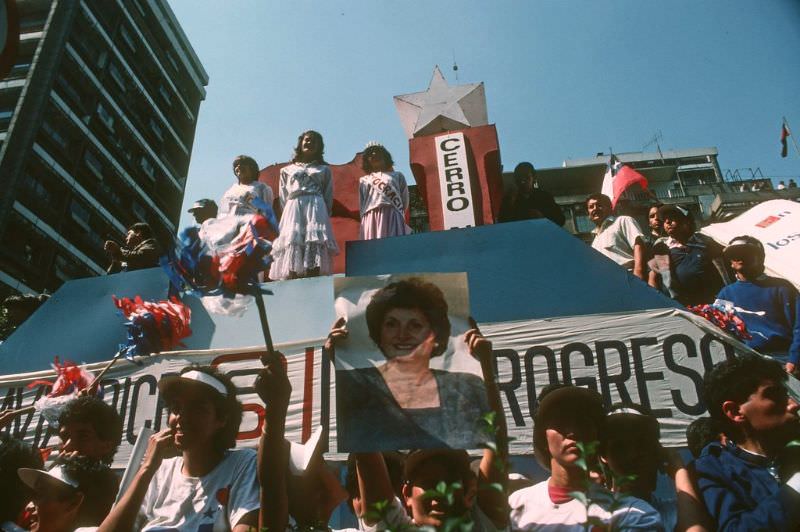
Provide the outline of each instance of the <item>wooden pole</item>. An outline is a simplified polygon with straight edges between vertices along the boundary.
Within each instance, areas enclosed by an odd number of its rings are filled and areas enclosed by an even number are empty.
[[[800,148],[790,127],[788,121],[785,116],[781,118],[783,118],[783,122],[785,126],[789,132],[789,136],[792,140],[792,144],[794,145],[796,152],[800,158]]]
[[[263,300],[263,296],[260,283],[256,281],[252,282],[253,290],[253,295],[255,298],[260,320],[262,331],[264,337],[267,354],[260,359],[265,366],[275,355],[273,343],[269,327],[265,305]]]

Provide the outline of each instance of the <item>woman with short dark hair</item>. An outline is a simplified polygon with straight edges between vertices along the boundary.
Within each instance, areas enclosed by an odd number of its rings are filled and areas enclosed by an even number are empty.
[[[342,416],[338,418],[340,447],[353,451],[376,449],[370,441],[374,434],[381,434],[381,440],[395,443],[395,448],[423,447],[422,442],[430,442],[426,447],[448,446],[456,448],[474,448],[486,439],[475,422],[490,410],[483,381],[471,373],[434,369],[430,367],[430,359],[443,355],[447,349],[451,331],[447,303],[441,290],[433,284],[417,278],[394,282],[375,292],[366,310],[366,319],[370,336],[387,361],[377,366],[337,372],[338,404]],[[465,332],[464,338],[471,352],[478,339],[484,340],[476,328]],[[331,332],[331,343],[347,336],[347,328],[338,321]]]

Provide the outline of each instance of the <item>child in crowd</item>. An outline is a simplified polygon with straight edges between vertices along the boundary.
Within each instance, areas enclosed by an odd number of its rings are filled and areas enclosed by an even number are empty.
[[[18,469],[23,468],[39,470],[43,468],[43,461],[39,450],[28,444],[16,438],[4,434],[0,436],[0,485],[3,491],[3,495],[0,499],[0,529],[4,532],[16,532],[22,529],[16,525],[27,503],[31,500],[33,493],[18,475]]]
[[[709,513],[716,521],[718,530],[788,530],[796,527],[800,514],[800,461],[794,448],[786,448],[787,443],[800,437],[800,421],[797,402],[788,396],[786,386],[787,375],[779,363],[757,355],[741,355],[718,364],[704,376],[704,391],[705,401],[712,419],[720,423],[728,439],[726,444],[714,440],[704,448],[700,456],[693,464],[697,486]]]
[[[360,239],[373,239],[410,234],[410,229],[405,222],[405,214],[409,204],[409,195],[406,181],[402,173],[393,171],[393,159],[385,147],[376,143],[369,143],[364,151],[362,167],[367,174],[361,177],[359,183],[360,211],[361,218]]]
[[[540,395],[534,422],[534,451],[541,464],[551,471],[550,479],[513,493],[509,497],[511,530],[583,531],[589,520],[609,526],[614,530],[664,530],[662,520],[657,511],[645,501],[631,496],[620,496],[616,499],[605,489],[589,480],[589,471],[581,467],[581,460],[585,463],[587,458],[578,443],[589,444],[598,440],[604,429],[605,413],[601,396],[596,391],[569,385],[553,385],[545,388]],[[574,492],[581,492],[587,500],[586,504],[573,496]]]
[[[654,416],[646,414],[641,407],[633,405],[619,405],[606,417],[604,431],[601,441],[601,458],[609,473],[606,477],[607,483],[614,493],[631,495],[649,503],[658,510],[667,530],[683,531],[691,528],[695,532],[713,529],[713,524],[707,514],[691,479],[690,473],[677,449],[664,449],[660,443],[660,429],[658,421]],[[675,491],[671,496],[665,486],[657,495],[657,487],[660,471],[667,473],[673,482]]]
[[[33,511],[30,517],[30,530],[41,532],[72,532],[87,527],[97,527],[108,513],[115,499],[117,484],[116,476],[106,465],[84,457],[75,456],[63,459],[48,471],[35,468],[20,468],[17,472],[20,479],[32,491]]]
[[[330,168],[323,159],[324,145],[322,136],[317,131],[307,131],[299,136],[292,163],[281,169],[279,181],[279,197],[282,209],[279,237],[273,242],[273,263],[270,270],[270,278],[276,280],[329,275],[332,271],[332,257],[338,253],[338,247],[334,237],[330,218],[333,205],[333,182]]]
[[[221,529],[243,532],[256,525],[259,505],[259,491],[256,479],[256,453],[249,449],[233,450],[242,416],[242,408],[236,397],[236,389],[229,378],[210,367],[185,367],[178,376],[166,376],[159,381],[158,387],[169,409],[168,428],[152,436],[140,468],[124,495],[99,528],[100,532],[126,530],[188,530]]]
[[[724,447],[727,443],[727,437],[725,436],[719,423],[710,417],[706,416],[693,420],[686,430],[687,447],[695,459],[699,457],[707,444],[714,442],[720,442]]]
[[[114,408],[95,396],[85,395],[68,402],[58,418],[58,434],[62,443],[61,452],[71,456],[83,456],[110,465],[121,441],[123,426],[122,418]]]
[[[260,213],[259,203],[262,202],[272,208],[274,197],[273,191],[268,184],[258,181],[259,168],[257,163],[252,157],[245,155],[239,155],[233,161],[233,172],[237,179],[237,183],[233,185],[223,194],[218,215],[222,217],[230,215],[240,216]]]

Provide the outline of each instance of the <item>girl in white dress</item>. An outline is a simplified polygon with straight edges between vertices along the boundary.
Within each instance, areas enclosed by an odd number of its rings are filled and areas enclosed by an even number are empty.
[[[410,234],[412,230],[405,224],[405,213],[409,203],[409,195],[406,182],[402,173],[393,171],[393,159],[385,147],[376,143],[369,143],[364,151],[362,167],[367,174],[360,178],[359,187],[361,221],[360,239],[373,239]]]
[[[270,278],[276,280],[329,275],[332,271],[332,257],[338,254],[338,247],[333,234],[330,217],[333,204],[333,184],[331,170],[323,159],[324,144],[322,136],[318,132],[309,130],[299,136],[292,163],[280,170],[279,189],[279,199],[283,210],[280,222],[280,234],[273,244],[272,254],[273,262],[270,271]]]

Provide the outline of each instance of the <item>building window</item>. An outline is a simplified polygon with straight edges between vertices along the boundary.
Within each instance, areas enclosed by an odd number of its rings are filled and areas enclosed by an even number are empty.
[[[84,154],[84,160],[86,164],[98,178],[103,179],[103,165],[97,158],[92,151],[86,150]]]
[[[142,207],[139,203],[134,201],[132,204],[132,209],[134,214],[137,221],[142,222],[146,221],[147,217],[147,213],[146,209]]]
[[[161,127],[152,119],[154,118],[150,118],[149,123],[149,127],[158,138],[158,139],[162,141],[164,140],[163,131]]]
[[[155,179],[155,169],[152,162],[150,160],[146,155],[143,155],[140,160],[140,166],[151,179]]]
[[[114,129],[114,119],[108,112],[105,108],[102,103],[98,103],[97,112],[98,116],[109,129],[113,131]]]
[[[50,202],[51,196],[47,189],[40,180],[28,174],[26,178],[23,181],[23,185],[32,195],[36,199],[46,204]]]
[[[582,209],[580,210],[576,210],[575,215],[575,227],[577,233],[586,233],[590,232],[594,230],[596,226],[591,220],[586,212]]]
[[[119,70],[114,62],[109,63],[109,73],[114,80],[123,92],[127,89],[126,88],[125,80],[122,74]]]
[[[179,70],[178,65],[175,59],[172,54],[168,51],[166,51],[165,54],[168,61],[174,70],[174,71],[178,72]]]
[[[147,16],[147,12],[144,7],[143,5],[143,1],[141,0],[134,0],[134,4],[143,18]]]
[[[89,220],[90,222],[91,215],[90,211],[84,206],[77,201],[73,200],[70,205],[70,209],[71,217],[82,227],[88,231],[90,231]]]
[[[61,133],[49,123],[49,121],[45,120],[42,125],[43,129],[51,139],[63,149],[66,149],[68,145],[67,141]]]
[[[59,76],[58,81],[59,85],[70,98],[77,103],[81,103],[81,98],[79,93],[67,79],[63,76]]]
[[[98,55],[97,64],[98,68],[103,69],[106,65],[108,61],[108,52],[104,50]]]
[[[63,281],[67,281],[76,278],[89,277],[93,275],[86,267],[76,260],[60,253],[56,255],[54,262],[54,272],[57,277]]]
[[[166,104],[170,106],[172,105],[171,98],[168,91],[167,90],[163,84],[161,84],[158,89],[159,93]]]
[[[121,206],[122,200],[121,196],[117,192],[117,191],[108,184],[103,182],[100,187],[113,204],[118,207]]]
[[[126,44],[131,51],[135,52],[137,48],[135,42],[125,26],[126,25],[120,25],[120,35],[122,39]]]

